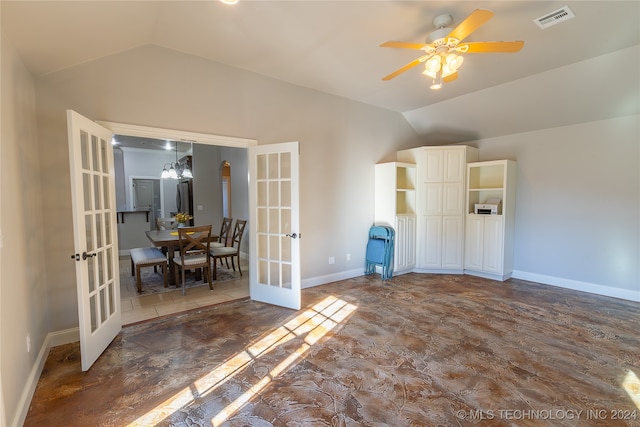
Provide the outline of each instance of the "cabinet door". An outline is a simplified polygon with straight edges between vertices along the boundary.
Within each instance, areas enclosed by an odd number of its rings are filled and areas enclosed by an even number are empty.
[[[407,233],[406,226],[406,216],[397,216],[395,224],[394,261],[394,270],[400,271],[405,267],[406,263],[406,258],[405,241]]]
[[[426,215],[441,215],[443,211],[443,185],[440,183],[426,183],[424,191],[425,196],[424,199],[425,204],[423,213]]]
[[[411,215],[396,216],[395,233],[394,270],[399,272],[405,270],[412,269],[415,265],[416,256],[415,255],[416,251],[415,247],[416,237],[416,217]]]
[[[464,212],[464,183],[444,183],[442,186],[442,209],[441,213],[445,215],[462,215]]]
[[[416,261],[416,216],[406,216],[406,240],[405,238],[406,245],[406,258],[406,267],[411,268],[415,267]]]
[[[475,215],[468,215],[467,218],[465,236],[465,257],[464,261],[465,269],[480,271],[483,267],[482,257],[483,253],[483,243],[484,221],[484,217]]]
[[[442,182],[444,173],[443,168],[443,151],[440,149],[435,150],[433,149],[427,149],[424,153],[424,180],[427,182]]]
[[[425,230],[424,237],[422,241],[422,246],[420,267],[425,268],[434,269],[441,268],[442,252],[442,216],[427,216],[423,217],[424,221],[424,225],[423,229]]]
[[[466,169],[466,150],[463,148],[455,149],[446,149],[443,153],[443,165],[444,163],[443,180],[446,182],[463,182]]]
[[[441,253],[442,263],[442,268],[446,269],[459,270],[463,269],[463,252],[464,232],[463,215],[458,215],[456,216],[444,216],[442,219],[442,249]]]
[[[503,262],[503,218],[500,216],[487,216],[483,218],[484,220],[484,234],[482,266],[484,271],[493,273],[502,274]]]

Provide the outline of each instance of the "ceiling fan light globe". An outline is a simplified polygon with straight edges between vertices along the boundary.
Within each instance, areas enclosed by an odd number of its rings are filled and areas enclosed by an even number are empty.
[[[453,70],[450,68],[445,64],[442,68],[442,77],[446,77],[456,72],[456,70]]]
[[[434,74],[440,69],[441,65],[441,59],[440,55],[434,55],[425,62],[425,69],[431,73]]]
[[[432,72],[429,70],[425,69],[422,74],[423,74],[427,76],[435,79],[437,74],[437,70],[436,72]]]
[[[445,62],[447,66],[451,69],[455,71],[456,70],[462,65],[463,60],[464,60],[462,56],[456,55],[455,53],[451,53],[446,56]]]

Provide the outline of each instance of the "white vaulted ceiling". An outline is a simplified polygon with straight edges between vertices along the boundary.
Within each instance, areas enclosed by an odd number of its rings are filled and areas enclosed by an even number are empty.
[[[301,86],[403,113],[420,134],[434,134],[457,125],[465,105],[478,111],[486,104],[492,117],[506,114],[497,103],[508,101],[510,92],[526,97],[546,89],[530,85],[567,84],[556,80],[562,76],[582,88],[590,82],[580,82],[581,76],[571,73],[576,64],[631,47],[637,58],[640,41],[640,2],[636,1],[321,1],[241,1],[231,7],[218,1],[4,1],[0,2],[3,31],[30,71],[37,77],[142,45],[153,44],[176,50]],[[465,41],[496,41],[523,40],[526,44],[520,52],[508,54],[468,54],[456,80],[439,91],[429,90],[429,81],[418,66],[389,81],[381,81],[382,77],[420,56],[420,51],[378,47],[383,41],[394,40],[422,43],[433,27],[434,16],[451,13],[456,26],[477,7],[495,12],[494,17],[469,36]],[[573,20],[541,30],[532,21],[566,5],[577,15]],[[459,127],[457,133],[482,133],[483,116],[477,117],[478,125]],[[498,100],[477,99],[470,106],[467,100],[482,96],[487,90],[497,91]],[[630,99],[627,114],[638,114],[638,100]],[[626,92],[630,97],[639,97],[637,83]],[[622,73],[639,72],[637,61]],[[602,76],[603,80],[615,84],[616,76]],[[526,110],[532,121],[545,119]],[[593,105],[594,109],[612,109],[611,105]],[[528,130],[525,123],[515,131]],[[519,83],[527,84],[528,90],[518,87]]]

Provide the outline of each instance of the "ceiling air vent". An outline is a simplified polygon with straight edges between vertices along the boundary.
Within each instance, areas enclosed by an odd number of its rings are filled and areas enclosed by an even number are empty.
[[[551,13],[533,20],[541,29],[545,29],[556,24],[569,20],[575,17],[575,15],[568,6],[565,6]]]

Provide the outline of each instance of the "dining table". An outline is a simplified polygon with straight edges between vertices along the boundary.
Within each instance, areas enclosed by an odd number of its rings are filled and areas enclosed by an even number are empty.
[[[171,285],[175,285],[175,266],[173,260],[177,249],[179,252],[179,242],[178,231],[175,229],[171,229],[167,230],[152,230],[146,231],[146,236],[155,247],[165,248],[168,256],[169,266],[169,282]],[[218,241],[219,237],[220,236],[211,234],[210,242]]]

